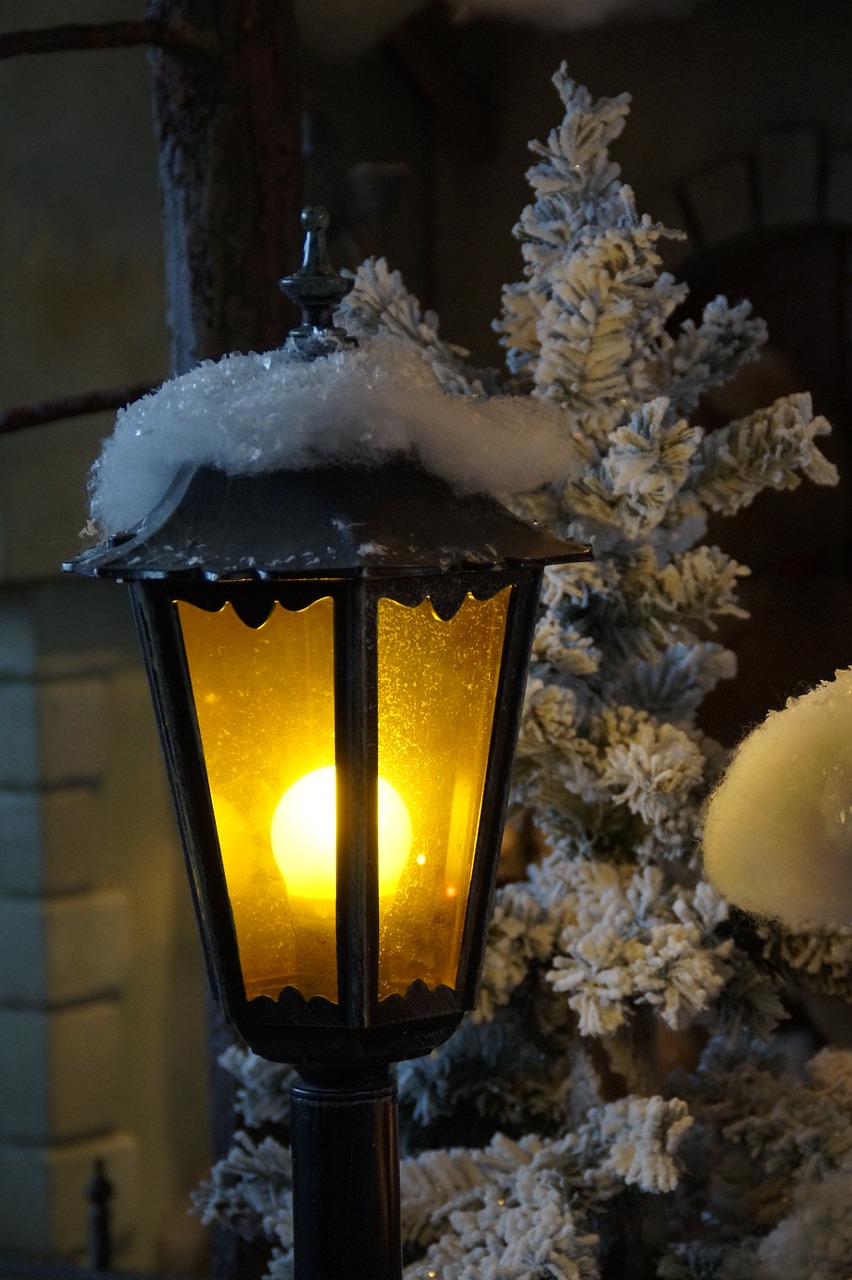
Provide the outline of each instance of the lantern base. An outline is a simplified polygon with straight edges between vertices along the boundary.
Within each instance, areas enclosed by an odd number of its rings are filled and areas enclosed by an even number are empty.
[[[401,1280],[399,1164],[396,1083],[389,1067],[367,1073],[346,1070],[312,1072],[291,1088],[291,1131],[293,1166],[293,1215],[295,1280]]]

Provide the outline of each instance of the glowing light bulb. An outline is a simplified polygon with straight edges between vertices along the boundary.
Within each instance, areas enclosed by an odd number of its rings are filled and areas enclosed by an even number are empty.
[[[276,806],[271,825],[271,842],[274,857],[291,897],[330,900],[336,897],[336,771],[333,765],[312,771],[300,778],[287,789]],[[404,802],[394,787],[383,778],[378,777],[378,820],[379,894],[384,897],[395,890],[410,850],[412,839],[411,821]]]

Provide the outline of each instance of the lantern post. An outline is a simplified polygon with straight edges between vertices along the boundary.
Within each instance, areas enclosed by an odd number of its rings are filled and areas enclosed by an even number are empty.
[[[296,1280],[401,1280],[395,1062],[428,1053],[449,1037],[476,999],[543,567],[589,559],[588,549],[521,521],[484,494],[459,494],[408,456],[374,466],[320,463],[307,469],[232,475],[205,466],[180,473],[162,500],[135,528],[83,553],[67,569],[129,585],[212,985],[228,1018],[251,1049],[270,1060],[294,1064],[300,1079],[291,1092]],[[303,324],[287,339],[290,358],[309,361],[345,350],[351,340],[333,326],[332,312],[347,286],[327,263],[324,210],[302,215],[308,233],[303,267],[281,284],[303,307]]]

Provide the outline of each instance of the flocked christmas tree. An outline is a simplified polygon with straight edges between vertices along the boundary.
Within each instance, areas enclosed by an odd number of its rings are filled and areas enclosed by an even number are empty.
[[[711,301],[699,323],[670,324],[686,290],[662,270],[657,241],[672,233],[638,214],[607,149],[624,127],[628,98],[593,100],[561,70],[554,79],[566,111],[528,173],[535,196],[516,229],[526,264],[524,282],[505,288],[499,329],[509,373],[500,387],[491,371],[472,370],[382,260],[363,265],[343,310],[350,331],[388,334],[422,353],[450,397],[528,396],[560,408],[574,460],[568,481],[506,496],[520,511],[595,546],[594,565],[549,571],[534,650],[511,805],[534,825],[542,851],[522,878],[499,889],[478,1010],[442,1050],[398,1068],[405,1158],[402,1173],[406,1276],[455,1280],[567,1280],[603,1276],[656,1276],[677,1280],[847,1280],[852,1266],[852,1054],[824,1048],[794,1077],[771,1039],[784,1011],[777,991],[786,983],[811,991],[849,994],[852,941],[843,931],[790,933],[733,912],[700,875],[700,810],[724,763],[724,752],[695,725],[703,696],[735,672],[735,657],[712,639],[717,618],[738,613],[737,582],[747,570],[702,541],[709,513],[734,514],[762,490],[837,479],[815,442],[828,428],[802,393],[709,434],[689,422],[702,395],[756,356],[766,334],[747,306]],[[273,1243],[272,1273],[281,1280],[290,1275],[289,1156],[285,1144],[255,1130],[287,1120],[289,1071],[234,1048],[225,1063],[237,1077],[244,1128],[197,1198],[206,1218]],[[668,1030],[695,1051],[697,1066],[665,1073],[662,1041]]]

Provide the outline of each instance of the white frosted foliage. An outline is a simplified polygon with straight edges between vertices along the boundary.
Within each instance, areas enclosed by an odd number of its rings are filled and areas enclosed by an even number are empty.
[[[708,803],[704,833],[704,857],[707,876],[732,902],[746,910],[779,919],[789,926],[852,924],[852,669],[838,672],[833,682],[824,682],[804,696],[789,700],[785,710],[773,713],[742,742],[724,778]]]
[[[465,492],[487,492],[495,496],[537,486],[555,475],[569,477],[579,469],[578,449],[559,408],[524,398],[504,396],[449,395],[420,351],[392,337],[364,338],[359,348],[343,350],[309,363],[295,361],[280,351],[227,357],[206,362],[121,411],[92,473],[91,517],[106,535],[130,528],[154,508],[182,464],[212,465],[232,474],[257,473],[284,467],[302,469],[327,460],[369,465],[395,453],[416,456],[426,468]]]
[[[834,1056],[814,1083],[792,1077],[756,1037],[769,1036],[785,1013],[775,989],[779,978],[816,993],[850,994],[852,923],[840,929],[785,929],[770,919],[730,922],[728,901],[701,874],[698,838],[706,796],[722,772],[725,752],[704,734],[695,715],[705,694],[735,673],[736,657],[713,638],[718,618],[744,616],[737,590],[747,569],[705,540],[709,512],[733,516],[763,490],[837,482],[817,443],[828,428],[801,392],[711,432],[691,419],[700,399],[757,355],[766,330],[745,305],[711,300],[698,324],[672,317],[685,289],[663,271],[657,243],[670,232],[642,215],[608,151],[627,119],[627,95],[596,101],[562,69],[554,76],[565,118],[533,151],[532,198],[518,224],[525,276],[504,289],[500,333],[509,377],[473,367],[383,259],[362,264],[340,312],[346,328],[370,341],[384,332],[410,352],[387,396],[424,461],[458,476],[460,446],[477,454],[480,425],[490,432],[488,483],[506,487],[518,512],[595,546],[594,563],[548,569],[534,642],[511,797],[517,841],[503,865],[509,877],[536,851],[521,878],[501,885],[489,934],[478,1010],[440,1050],[399,1065],[400,1120],[410,1157],[402,1169],[406,1280],[585,1280],[613,1271],[631,1253],[663,1280],[848,1280],[851,1239],[839,1229],[847,1187],[829,1178],[852,1170],[852,1066]],[[790,724],[773,756],[740,789],[717,883],[735,902],[797,921],[852,920],[847,851],[852,822],[852,672],[831,698],[823,689],[773,719],[756,737]],[[292,1280],[286,1232],[290,1203],[270,1148],[224,1161],[202,1200],[210,1217],[279,1244],[268,1280]],[[242,1068],[244,1114],[266,1119],[281,1114],[282,1078]],[[669,1033],[698,1025],[679,1045],[708,1042],[699,1068],[664,1079]],[[281,1218],[272,1220],[253,1180],[278,1181]],[[626,1185],[642,1191],[652,1229],[637,1253],[639,1202],[622,1194]],[[553,467],[538,490],[531,488],[553,442]],[[425,384],[423,427],[409,391]],[[612,1072],[629,1095],[607,1104]],[[808,1234],[824,1229],[830,1244],[809,1251]],[[514,443],[501,433],[504,413],[517,427]],[[739,759],[720,793],[735,785]]]

